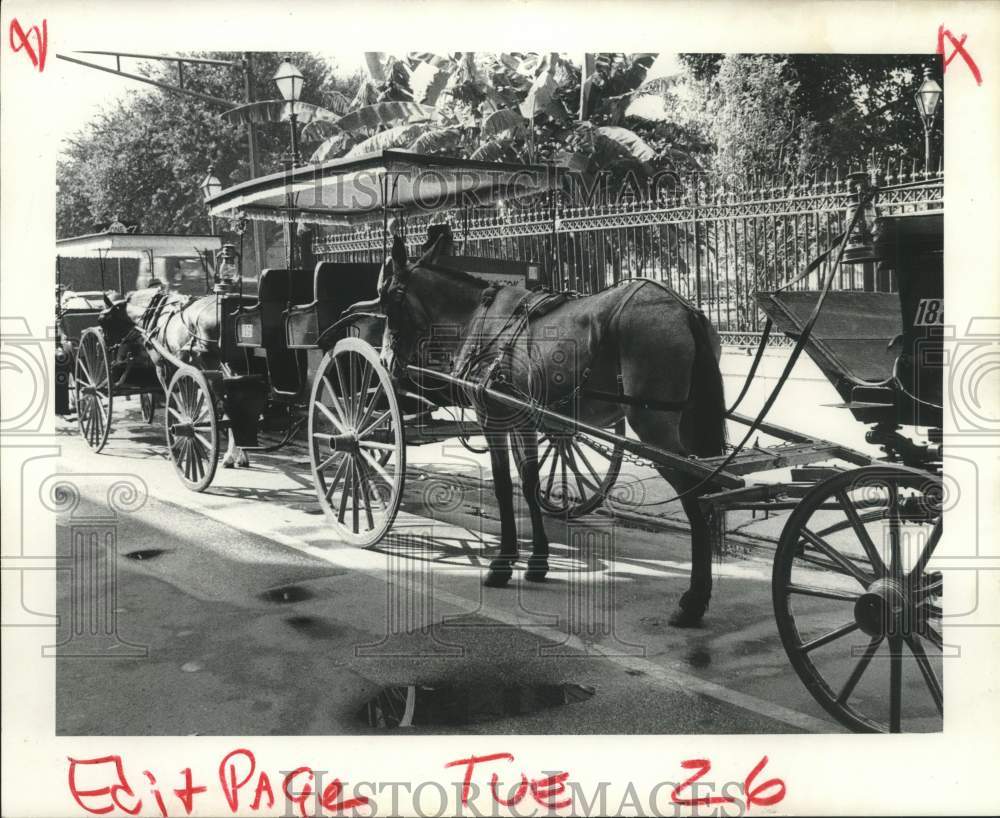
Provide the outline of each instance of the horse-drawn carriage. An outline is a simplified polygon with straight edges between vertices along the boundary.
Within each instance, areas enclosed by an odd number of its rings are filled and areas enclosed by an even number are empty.
[[[312,292],[295,295],[294,275],[271,296],[263,278],[257,319],[240,318],[241,342],[268,360],[273,393],[293,394],[301,405],[306,374],[311,387],[305,408],[313,476],[320,501],[342,537],[363,546],[381,540],[391,525],[402,491],[406,447],[435,406],[475,408],[486,433],[497,410],[530,416],[531,435],[514,445],[543,451],[519,453],[528,502],[567,515],[599,505],[615,481],[624,453],[675,476],[692,523],[695,571],[705,575],[705,540],[724,533],[727,509],[790,511],[774,561],[773,596],[779,632],[793,666],[820,704],[851,729],[899,731],[903,720],[905,646],[939,717],[943,708],[942,684],[924,643],[941,652],[941,576],[930,564],[941,536],[941,363],[942,213],[935,212],[877,219],[873,247],[859,253],[864,214],[875,194],[859,188],[849,227],[819,290],[788,289],[759,295],[759,305],[780,329],[797,341],[788,367],[805,350],[829,379],[859,422],[874,424],[867,439],[885,450],[884,459],[766,422],[764,416],[778,390],[755,419],[727,411],[724,419],[749,427],[741,445],[693,457],[669,445],[625,436],[624,412],[634,428],[647,410],[683,415],[691,404],[625,392],[619,363],[617,391],[586,386],[590,367],[573,369],[561,398],[543,400],[526,381],[518,390],[504,333],[539,343],[542,316],[574,298],[530,295],[533,283],[545,283],[545,272],[519,287],[508,309],[497,308],[503,328],[457,344],[447,339],[449,321],[468,328],[472,319],[485,321],[496,293],[474,260],[429,249],[414,263],[405,250],[415,239],[386,230],[389,212],[396,217],[420,206],[420,184],[432,180],[435,208],[455,207],[463,194],[475,193],[480,201],[543,191],[553,182],[543,169],[467,163],[389,152],[362,160],[334,162],[236,186],[212,199],[213,214],[337,224],[382,211],[385,251],[370,265],[316,268]],[[894,271],[899,293],[829,292],[840,264],[875,260]],[[392,263],[383,269],[378,301],[341,313],[334,297],[339,275],[368,282],[356,292],[366,296],[393,241]],[[879,716],[885,697],[863,689],[862,679],[883,675],[868,668],[888,666],[888,716]],[[516,557],[516,544],[493,562],[487,584],[505,585]],[[580,400],[618,404],[622,412],[595,414],[604,421],[588,424],[578,410]],[[525,579],[544,579],[547,541],[539,551],[535,516],[536,544]],[[397,367],[391,372],[378,328],[387,314]],[[748,483],[747,475],[791,468],[791,481]],[[470,308],[460,319],[447,305],[462,297],[462,286],[470,288]],[[487,363],[478,369],[458,365],[471,344]],[[925,444],[899,433],[900,427],[927,427]],[[745,447],[752,433],[778,439],[776,445]],[[503,511],[504,467],[491,458]],[[829,629],[830,604],[840,603],[843,623]],[[604,457],[599,471],[586,460],[585,449]],[[680,305],[697,337],[695,313]],[[629,300],[644,285],[625,283]],[[395,346],[409,332],[420,343]],[[411,285],[422,279],[424,293],[414,297]],[[434,280],[442,291],[436,300],[427,282]],[[350,313],[375,323],[355,324]],[[292,304],[311,295],[308,307]]]
[[[150,278],[167,275],[166,267],[201,266],[206,255],[213,255],[222,247],[219,237],[200,235],[145,234],[128,231],[121,225],[121,229],[56,240],[57,295],[56,319],[55,412],[60,415],[77,414],[81,432],[90,447],[99,452],[106,443],[112,420],[112,403],[115,396],[140,395],[143,416],[147,423],[153,420],[157,398],[163,392],[148,361],[131,353],[119,359],[117,349],[109,349],[99,326],[101,314],[128,289],[123,261],[134,266],[128,277],[133,288],[139,277],[139,267]],[[71,258],[82,264],[97,262],[101,289],[80,289],[95,285],[85,266],[74,275],[63,269]],[[107,288],[112,275],[116,289]],[[113,271],[108,269],[108,262],[116,263]]]
[[[549,271],[534,264],[466,257],[435,240],[414,260],[406,250],[424,239],[405,232],[409,213],[547,192],[555,180],[545,168],[476,163],[389,151],[359,160],[338,160],[246,182],[217,194],[209,203],[214,216],[338,225],[382,215],[383,252],[367,261],[261,271],[256,300],[232,292],[216,294],[211,354],[181,356],[148,322],[137,336],[160,365],[168,449],[182,482],[203,491],[214,477],[221,433],[228,431],[237,447],[258,448],[261,428],[280,426],[284,444],[305,424],[315,493],[339,538],[362,547],[378,543],[390,529],[402,498],[407,445],[481,432],[487,440],[503,525],[503,544],[486,584],[506,585],[516,560],[507,441],[512,441],[535,533],[525,580],[543,580],[549,565],[539,510],[570,516],[599,506],[614,484],[624,456],[652,465],[674,484],[692,526],[692,581],[674,621],[693,625],[707,606],[713,550],[718,548],[729,509],[790,511],[773,562],[773,599],[779,634],[794,668],[821,705],[851,729],[900,731],[913,678],[925,687],[939,720],[944,706],[939,665],[942,578],[931,562],[941,536],[941,241],[941,212],[878,219],[870,248],[861,253],[865,209],[875,194],[863,190],[819,290],[784,289],[759,295],[759,305],[779,329],[797,340],[787,370],[803,350],[810,355],[860,422],[873,425],[868,440],[884,448],[884,459],[769,423],[764,418],[778,390],[754,419],[723,404],[716,335],[700,313],[657,282],[631,281],[590,297],[544,291]],[[830,292],[840,264],[875,259],[894,271],[899,294]],[[94,402],[122,387],[99,330],[92,330],[107,375],[102,381],[88,364],[82,395]],[[749,429],[739,446],[724,445],[725,422]],[[749,482],[748,475],[791,469],[790,481]],[[926,444],[899,433],[900,426],[926,430]],[[778,440],[772,445],[745,447],[753,433]],[[904,658],[911,657],[917,670],[904,682]],[[479,429],[465,418],[474,411]]]

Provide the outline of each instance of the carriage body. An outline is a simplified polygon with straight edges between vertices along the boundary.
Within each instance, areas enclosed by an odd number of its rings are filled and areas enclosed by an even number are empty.
[[[804,349],[841,397],[843,404],[859,422],[875,427],[871,440],[885,445],[891,454],[919,466],[941,458],[936,448],[928,452],[908,447],[893,431],[898,427],[928,427],[935,439],[942,423],[943,311],[943,212],[882,216],[874,225],[872,259],[894,275],[898,292],[829,291]],[[798,341],[822,293],[814,290],[781,290],[757,294],[758,304],[780,331]]]
[[[109,304],[120,300],[126,288],[121,261],[132,261],[149,276],[164,275],[169,268],[199,260],[202,254],[214,252],[222,246],[218,237],[198,235],[146,234],[124,231],[97,233],[56,240],[57,269],[56,356],[56,414],[77,414],[81,432],[91,447],[99,452],[106,444],[111,424],[114,397],[141,396],[143,416],[148,423],[152,421],[156,402],[164,390],[156,369],[145,348],[139,343],[112,343],[105,335],[101,326],[102,316]],[[67,290],[75,282],[63,281],[62,259],[97,260],[101,290]],[[117,262],[114,273],[105,269],[109,261]],[[117,289],[108,288],[108,278],[112,277]]]

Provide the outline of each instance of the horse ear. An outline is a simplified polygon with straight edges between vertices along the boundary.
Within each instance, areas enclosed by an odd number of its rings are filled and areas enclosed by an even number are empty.
[[[103,292],[102,295],[104,303],[107,308],[111,308],[113,306],[113,302],[111,301],[106,292]]]
[[[397,234],[394,238],[391,256],[393,262],[395,275],[401,278],[405,276],[409,270],[407,269],[408,261],[404,239]]]

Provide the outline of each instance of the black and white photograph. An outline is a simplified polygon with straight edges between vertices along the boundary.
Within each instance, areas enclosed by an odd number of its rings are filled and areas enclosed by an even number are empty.
[[[39,789],[20,792],[5,760],[5,815],[124,815],[758,814],[962,810],[988,813],[999,804],[985,777],[956,803],[961,753],[981,746],[964,775],[975,775],[996,748],[997,555],[993,539],[1000,393],[995,66],[999,33],[996,3],[942,5],[942,24],[920,4],[873,4],[869,32],[863,3],[822,9],[838,45],[808,33],[810,14],[799,3],[757,3],[762,30],[729,28],[750,14],[725,3],[576,7],[555,3],[401,6],[302,6],[217,9],[105,3],[92,13],[22,2],[5,11],[3,193],[3,304],[4,688],[28,656],[45,725],[3,712],[5,756],[28,728]],[[571,16],[584,17],[565,34],[525,23]],[[607,47],[636,42],[651,51],[598,51],[604,15]],[[776,32],[784,9],[798,27],[787,42]],[[889,795],[923,780],[936,795]],[[673,10],[684,31],[655,35]],[[817,797],[858,785],[841,803]],[[46,174],[33,185],[21,155]],[[32,225],[18,205],[48,214]]]

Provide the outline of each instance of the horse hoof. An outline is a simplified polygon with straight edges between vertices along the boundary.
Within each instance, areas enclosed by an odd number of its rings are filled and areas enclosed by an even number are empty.
[[[489,571],[483,584],[487,587],[503,587],[507,585],[512,576],[513,572],[514,560],[510,559],[496,559],[491,562]]]
[[[226,459],[222,461],[222,467],[225,469],[230,469],[235,468],[235,463],[231,460]]]
[[[483,586],[498,588],[506,586],[511,578],[512,574],[511,570],[501,571],[490,570],[483,582]]]
[[[548,563],[546,559],[537,559],[529,558],[527,565],[527,569],[524,575],[525,580],[531,582],[544,582],[549,568]]]
[[[704,609],[691,609],[678,607],[671,616],[668,621],[670,626],[681,628],[693,628],[701,626],[704,613]]]

